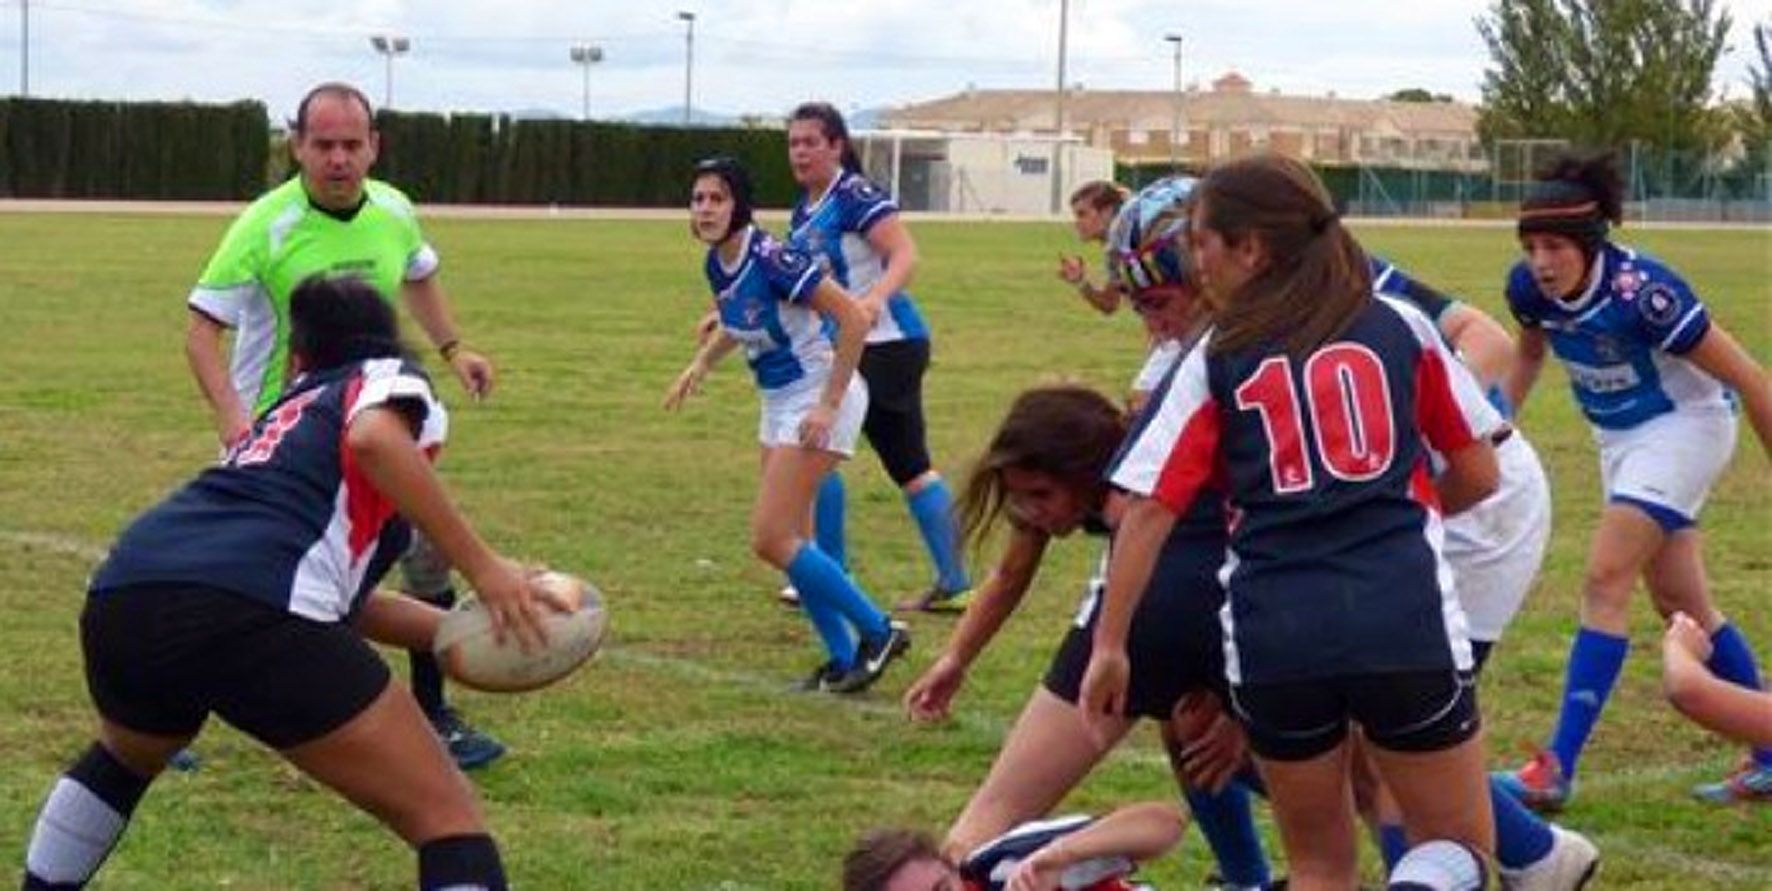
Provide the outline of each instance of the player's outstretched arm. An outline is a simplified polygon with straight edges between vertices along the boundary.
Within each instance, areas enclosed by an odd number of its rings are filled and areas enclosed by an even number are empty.
[[[466,577],[493,619],[495,634],[501,639],[512,632],[526,648],[545,642],[540,610],[520,565],[497,554],[484,542],[453,503],[414,438],[408,417],[395,408],[386,405],[364,409],[351,421],[345,435],[345,444],[375,489],[394,503],[401,514],[424,533],[448,562]]]
[[[1685,357],[1735,392],[1763,448],[1772,457],[1772,378],[1735,338],[1714,322],[1698,343]]]
[[[1772,694],[1735,685],[1719,679],[1704,666],[1710,650],[1709,637],[1700,626],[1684,613],[1675,613],[1663,640],[1663,685],[1665,695],[1674,707],[1693,721],[1722,735],[1758,746],[1772,745]]]
[[[1091,860],[1112,857],[1123,857],[1136,862],[1146,862],[1161,856],[1179,843],[1187,825],[1187,819],[1176,806],[1167,802],[1145,802],[1120,808],[1080,830],[1058,838],[1020,863],[1007,886],[1010,891],[1043,891],[1057,887],[1058,878],[1068,866]]]
[[[902,700],[908,715],[917,722],[938,720],[948,716],[953,698],[961,686],[970,667],[1022,601],[1041,563],[1049,537],[1037,530],[1018,527],[1011,530],[1005,550],[996,567],[976,591],[973,599],[959,620],[943,652],[906,691]]]
[[[688,397],[699,391],[701,384],[714,365],[735,348],[738,342],[722,329],[716,327],[711,336],[704,338],[688,366],[682,371],[667,391],[663,405],[666,410],[677,410]]]

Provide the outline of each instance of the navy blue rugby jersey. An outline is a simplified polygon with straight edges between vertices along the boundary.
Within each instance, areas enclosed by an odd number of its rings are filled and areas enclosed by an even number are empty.
[[[1545,296],[1525,262],[1516,263],[1508,277],[1506,294],[1511,311],[1522,326],[1542,329],[1567,373],[1576,400],[1591,425],[1607,429],[1628,429],[1663,414],[1696,408],[1729,408],[1734,404],[1725,386],[1682,356],[1698,345],[1711,326],[1705,305],[1679,275],[1661,262],[1609,241],[1595,257],[1588,288],[1568,301]]]
[[[1213,355],[1209,340],[1185,358],[1152,417],[1134,435],[1109,477],[1119,488],[1157,499],[1180,516],[1217,480],[1229,500],[1230,541],[1221,574],[1228,596],[1223,619],[1228,677],[1232,683],[1268,683],[1328,676],[1471,666],[1463,618],[1442,549],[1443,533],[1428,451],[1455,452],[1503,423],[1422,312],[1395,298],[1378,295],[1337,339],[1298,359],[1275,347]]]
[[[345,620],[404,551],[411,533],[389,500],[376,491],[342,443],[349,423],[366,409],[395,403],[418,422],[418,445],[433,457],[447,434],[447,415],[420,368],[398,359],[376,359],[299,377],[223,460],[143,514],[125,530],[88,587],[94,596],[133,585],[198,584],[234,592],[318,622]]]

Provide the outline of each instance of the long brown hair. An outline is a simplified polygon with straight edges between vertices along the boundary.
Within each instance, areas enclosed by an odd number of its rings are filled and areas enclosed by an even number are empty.
[[[1012,469],[1042,472],[1081,492],[1106,492],[1102,476],[1126,434],[1126,421],[1118,406],[1098,392],[1085,386],[1060,384],[1027,389],[1015,399],[983,455],[974,462],[955,506],[962,538],[977,547],[987,538],[995,522],[1006,510],[1003,472]]]
[[[1217,309],[1212,347],[1213,352],[1235,351],[1278,340],[1293,355],[1303,354],[1339,335],[1372,298],[1370,269],[1366,254],[1343,225],[1322,182],[1307,165],[1282,155],[1262,154],[1229,162],[1209,172],[1196,191],[1197,221],[1235,247],[1254,237],[1266,252],[1266,265]]]
[[[944,860],[931,837],[925,833],[908,829],[890,828],[871,831],[859,840],[844,858],[841,888],[845,891],[883,891],[893,875],[906,865],[923,860]]]

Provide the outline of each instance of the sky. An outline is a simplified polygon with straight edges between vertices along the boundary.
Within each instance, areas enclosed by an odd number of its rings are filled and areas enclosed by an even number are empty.
[[[308,85],[333,78],[357,83],[379,103],[387,93],[385,60],[370,47],[372,33],[407,35],[412,49],[393,63],[392,105],[405,110],[474,111],[549,110],[572,117],[582,108],[584,71],[568,59],[572,44],[598,45],[605,58],[590,69],[590,114],[604,118],[681,105],[685,89],[685,11],[694,12],[693,106],[722,114],[779,115],[806,98],[824,98],[846,111],[926,101],[971,87],[1052,89],[1056,82],[1059,0],[330,0],[0,0],[0,94],[15,95],[21,86],[20,18],[28,2],[30,94],[65,98],[263,100],[275,116],[287,116]],[[1181,34],[1183,82],[1203,85],[1234,68],[1263,90],[1371,99],[1408,86],[1475,101],[1489,56],[1473,24],[1490,0],[1070,0],[1066,81],[1089,88],[1170,89],[1174,82],[1173,34]],[[1730,97],[1746,94],[1753,22],[1772,22],[1772,0],[1718,0],[1736,20],[1730,49],[1718,67],[1717,90]]]

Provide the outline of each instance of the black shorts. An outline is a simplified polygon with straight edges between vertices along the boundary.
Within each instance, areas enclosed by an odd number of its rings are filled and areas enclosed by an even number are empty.
[[[1127,715],[1167,722],[1181,696],[1193,690],[1210,689],[1227,699],[1222,632],[1218,612],[1225,595],[1216,578],[1223,550],[1165,547],[1131,623],[1126,645],[1130,672],[1126,708]],[[1082,625],[1073,625],[1059,646],[1043,681],[1045,689],[1072,705],[1078,701],[1081,682],[1092,654],[1093,635],[1100,610],[1100,593],[1092,595],[1087,618]]]
[[[858,370],[868,387],[868,407],[863,423],[863,431],[891,479],[901,487],[927,472],[932,466],[927,445],[926,428],[922,402],[922,379],[930,363],[931,349],[928,339],[907,339],[867,345],[859,361]]]
[[[1302,761],[1327,753],[1344,741],[1350,722],[1358,722],[1368,740],[1383,749],[1405,752],[1430,752],[1449,749],[1473,737],[1481,726],[1474,678],[1470,672],[1449,669],[1335,677],[1269,684],[1234,686],[1231,701],[1256,754],[1269,760]]]
[[[372,648],[349,626],[309,620],[231,592],[196,585],[128,587],[89,596],[80,623],[88,690],[101,716],[134,731],[165,736],[194,736],[212,711],[231,725],[274,748],[285,749],[322,737],[362,712],[389,685],[390,671]]]

